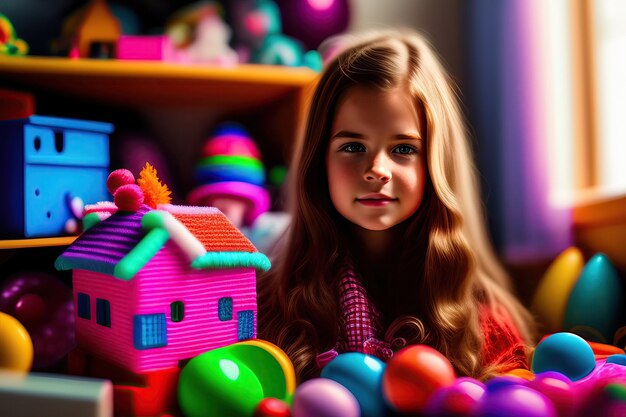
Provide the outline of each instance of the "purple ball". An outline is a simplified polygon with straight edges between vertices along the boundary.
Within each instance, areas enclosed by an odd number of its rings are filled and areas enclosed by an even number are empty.
[[[359,403],[349,390],[337,382],[326,378],[317,378],[305,382],[298,387],[295,392],[293,401],[292,410],[293,417],[360,417],[360,411]]]
[[[34,351],[33,370],[45,370],[59,363],[75,345],[75,323],[73,298],[71,289],[54,276],[41,272],[30,272],[24,271],[8,277],[0,283],[0,311],[4,312],[15,317],[24,325],[32,340]]]
[[[487,392],[474,411],[474,416],[487,417],[556,417],[557,413],[555,408],[551,401],[544,395],[537,391],[528,387],[520,385],[501,386],[499,389]]]
[[[425,414],[430,417],[444,417],[470,416],[472,411],[476,406],[486,392],[486,386],[481,382],[472,378],[462,377],[456,380],[453,385],[439,389],[431,398],[426,405]]]

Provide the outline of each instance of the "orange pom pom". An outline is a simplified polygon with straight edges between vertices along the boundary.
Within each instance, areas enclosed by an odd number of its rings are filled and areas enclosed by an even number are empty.
[[[161,183],[160,179],[158,178],[156,169],[147,162],[145,166],[141,171],[137,182],[143,191],[144,199],[144,203],[152,208],[156,209],[158,204],[168,204],[172,201],[170,196],[171,192],[165,184]]]

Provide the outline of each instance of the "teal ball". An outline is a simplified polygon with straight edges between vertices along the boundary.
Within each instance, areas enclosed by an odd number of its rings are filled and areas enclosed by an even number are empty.
[[[576,381],[588,375],[594,370],[596,363],[593,351],[587,342],[579,336],[572,333],[564,332],[550,335],[538,344],[533,355],[531,369],[536,374],[549,371],[553,371],[558,372],[566,376],[572,381]]]
[[[382,379],[385,368],[385,364],[376,357],[356,352],[341,354],[328,363],[323,369],[321,373],[321,377],[331,379],[347,388],[354,396],[358,402],[361,410],[362,417],[380,417],[385,416],[388,411],[382,393]]]

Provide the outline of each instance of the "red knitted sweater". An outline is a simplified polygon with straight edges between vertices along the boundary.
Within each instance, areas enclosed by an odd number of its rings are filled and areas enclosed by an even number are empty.
[[[379,311],[368,296],[359,276],[355,274],[352,268],[348,267],[342,273],[342,277],[339,282],[338,290],[341,313],[342,331],[335,347],[329,351],[320,354],[317,358],[317,364],[321,368],[340,353],[347,352],[360,352],[376,356],[386,362],[393,354],[391,341],[382,340],[382,333]],[[525,351],[525,344],[506,309],[500,306],[493,312],[484,304],[480,309],[480,326],[484,336],[482,359],[483,366],[496,366],[499,372],[505,372],[518,368],[528,369]]]

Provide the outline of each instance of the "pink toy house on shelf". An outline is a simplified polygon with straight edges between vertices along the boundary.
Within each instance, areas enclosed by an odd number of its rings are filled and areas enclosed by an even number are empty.
[[[162,205],[155,211],[145,204],[132,211],[119,210],[103,221],[95,221],[57,260],[55,265],[58,270],[73,270],[73,289],[76,308],[76,337],[80,350],[137,374],[141,374],[179,366],[180,361],[192,358],[209,350],[256,337],[256,269],[269,270],[270,263],[219,210],[211,207],[193,207]],[[95,218],[87,215],[85,225]]]

